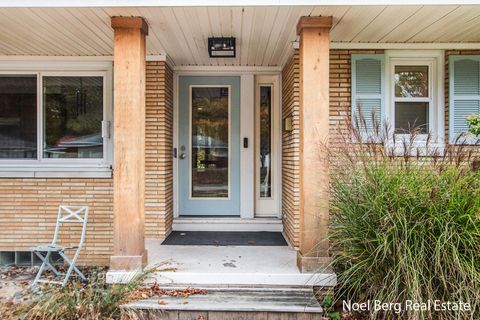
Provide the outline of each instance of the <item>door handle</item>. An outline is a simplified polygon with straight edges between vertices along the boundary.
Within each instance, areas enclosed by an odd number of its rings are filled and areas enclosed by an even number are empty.
[[[185,159],[186,157],[186,153],[181,153],[179,157],[181,159]]]

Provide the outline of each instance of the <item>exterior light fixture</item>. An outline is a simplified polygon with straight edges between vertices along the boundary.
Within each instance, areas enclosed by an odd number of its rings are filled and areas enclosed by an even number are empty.
[[[208,46],[209,56],[212,58],[236,58],[236,37],[208,37]]]

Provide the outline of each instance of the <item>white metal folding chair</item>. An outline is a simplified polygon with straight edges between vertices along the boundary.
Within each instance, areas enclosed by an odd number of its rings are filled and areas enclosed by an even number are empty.
[[[86,278],[80,270],[76,266],[76,262],[82,248],[85,238],[89,210],[89,206],[59,206],[54,236],[51,244],[43,245],[32,248],[32,250],[42,262],[42,264],[34,281],[31,287],[33,288],[37,286],[39,282],[48,283],[61,284],[63,288],[68,281],[72,271],[75,271],[82,280],[86,281]],[[57,244],[61,226],[68,223],[81,223],[82,227],[79,244],[76,246],[61,246]],[[61,273],[50,263],[51,253],[56,253],[62,257],[65,263],[69,266],[66,273]],[[62,281],[56,281],[45,279],[41,279],[42,274],[46,268],[50,269],[57,276],[66,276]],[[76,250],[76,252],[71,260],[65,255],[65,250]]]

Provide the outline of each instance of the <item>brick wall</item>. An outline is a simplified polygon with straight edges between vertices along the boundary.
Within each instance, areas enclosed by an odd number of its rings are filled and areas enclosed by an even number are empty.
[[[145,233],[147,238],[164,238],[170,233],[173,219],[173,161],[172,157],[173,139],[173,70],[164,62],[148,61],[147,65],[146,96],[146,179],[145,202]]]
[[[29,251],[32,246],[49,243],[52,239],[57,216],[58,204],[71,205],[89,205],[90,209],[86,241],[79,262],[83,264],[108,265],[112,249],[113,223],[113,204],[112,200],[113,194],[112,179],[1,179],[0,182],[0,251]],[[66,241],[61,244],[70,245],[78,244],[78,231],[68,236],[73,239],[68,240],[62,233],[60,239]]]
[[[300,128],[299,109],[299,57],[297,49],[282,71],[282,117],[285,118],[289,116],[293,116],[293,132],[282,132],[282,208],[285,234],[293,246],[299,246],[300,218],[300,183],[299,179],[300,165],[298,160],[299,154],[299,132]],[[385,52],[381,50],[330,50],[330,107],[329,111],[330,121],[330,145],[334,146],[339,141],[338,134],[344,133],[347,129],[346,120],[351,114],[351,54],[379,54]]]
[[[282,211],[284,231],[291,244],[296,247],[299,245],[300,215],[300,169],[299,156],[300,148],[299,144],[300,138],[299,107],[299,58],[297,50],[285,66],[282,72],[282,119],[292,117],[293,130],[290,132],[282,131]]]
[[[90,210],[86,241],[79,260],[79,264],[108,265],[113,245],[113,179],[40,179],[0,178],[0,251],[29,251],[32,246],[48,243],[52,240],[56,218],[58,205],[90,205]],[[173,131],[173,70],[164,62],[147,62],[146,101],[146,151],[145,230],[146,237],[163,238],[170,232],[173,216],[173,177],[171,156]],[[75,244],[77,232],[63,236],[65,246]]]

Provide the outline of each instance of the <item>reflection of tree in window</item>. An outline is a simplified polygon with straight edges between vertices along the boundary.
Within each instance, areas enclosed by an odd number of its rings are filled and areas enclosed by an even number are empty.
[[[261,86],[260,89],[260,161],[260,197],[271,197],[271,86]]]
[[[228,108],[229,98],[228,88],[214,88],[212,87],[206,88],[197,87],[192,89],[192,188],[193,196],[202,197],[228,197],[228,159],[229,137],[229,112]]]
[[[33,75],[2,75],[0,78],[0,158],[11,159],[33,159],[37,158],[37,77]]]
[[[103,118],[103,77],[43,77],[44,87],[44,124],[45,128],[44,139],[44,156],[51,158],[103,158],[103,139],[101,135],[101,122]]]
[[[400,66],[396,65],[395,70],[395,133],[408,133],[415,129],[422,133],[428,133],[428,129],[429,116],[428,112],[429,108],[429,89],[428,66]]]
[[[395,97],[428,97],[428,66],[395,66]]]

